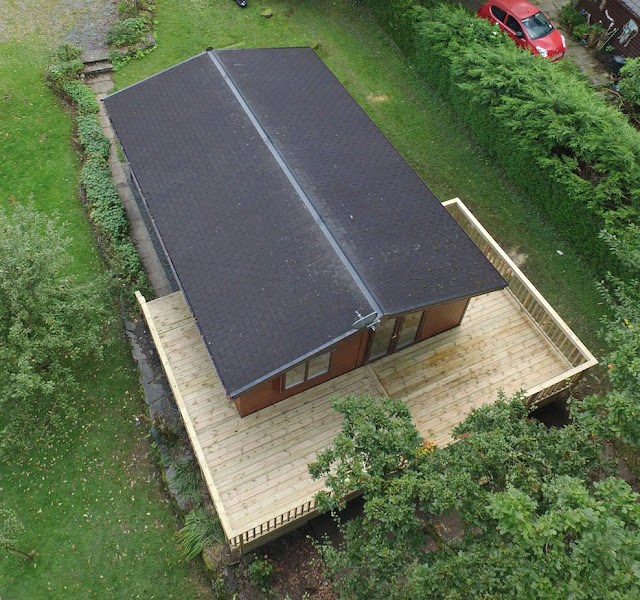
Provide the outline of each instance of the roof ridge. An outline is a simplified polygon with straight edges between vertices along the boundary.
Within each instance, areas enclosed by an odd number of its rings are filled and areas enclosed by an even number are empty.
[[[215,50],[207,50],[207,54],[211,59],[241,107],[257,131],[267,148],[273,156],[276,162],[291,184],[297,194],[330,244],[332,248],[345,267],[347,271],[372,308],[380,317],[385,313],[379,302],[373,293],[368,287],[340,245],[338,241],[327,226],[317,209],[298,181],[295,175],[288,165],[285,159],[272,142],[264,128],[239,89],[235,84],[219,59]]]

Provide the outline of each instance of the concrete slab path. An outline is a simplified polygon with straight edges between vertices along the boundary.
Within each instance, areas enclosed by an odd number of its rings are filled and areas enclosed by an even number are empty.
[[[111,177],[125,208],[130,225],[130,234],[139,255],[142,265],[157,298],[173,292],[171,288],[148,231],[137,203],[130,188],[128,179],[118,156],[114,132],[101,101],[114,86],[112,73],[106,73],[86,80],[87,85],[95,92],[100,108],[98,118],[104,134],[111,142],[110,154],[108,162],[111,170]]]

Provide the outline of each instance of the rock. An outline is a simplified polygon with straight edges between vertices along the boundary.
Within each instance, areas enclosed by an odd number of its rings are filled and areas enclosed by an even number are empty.
[[[168,421],[170,421],[171,412],[170,412],[172,408],[171,404],[171,400],[167,396],[163,394],[157,399],[150,403],[149,404],[149,413],[153,415],[157,413],[158,415],[164,417]]]
[[[260,14],[265,18],[270,18],[273,16],[273,12],[272,10],[268,8],[263,8],[265,9],[261,9]]]
[[[153,370],[149,364],[145,361],[139,360],[138,365],[140,372],[139,382],[143,385],[152,383],[156,378],[155,374]]]
[[[155,403],[165,395],[165,391],[164,386],[160,383],[155,382],[153,383],[143,384],[144,395],[146,403],[149,405],[149,412],[152,416],[154,411],[156,411],[161,414],[157,409],[151,409],[151,405]]]
[[[317,590],[319,586],[319,583],[317,579],[312,575],[306,575],[304,579],[304,581],[305,589],[311,591]]]
[[[216,544],[214,545],[205,547],[203,551],[203,559],[207,568],[219,574],[224,574],[226,571],[227,577],[229,574],[228,566],[234,563],[235,559],[229,548],[226,544]]]

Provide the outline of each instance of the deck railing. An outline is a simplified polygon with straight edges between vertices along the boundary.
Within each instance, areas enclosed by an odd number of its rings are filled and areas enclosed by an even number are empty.
[[[260,539],[260,544],[265,543],[265,536],[277,529],[279,534],[282,532],[282,528],[288,524],[296,521],[296,527],[300,523],[300,519],[313,516],[316,512],[315,500],[309,500],[303,504],[242,533],[238,535],[228,538],[228,543],[232,549],[239,549],[244,553],[250,550],[253,542]]]
[[[456,198],[443,203],[449,212],[509,284],[508,289],[518,301],[522,308],[552,345],[567,361],[568,370],[560,376],[550,379],[527,391],[529,404],[536,404],[572,386],[586,370],[598,363],[596,359],[543,297],[528,279],[459,199]]]

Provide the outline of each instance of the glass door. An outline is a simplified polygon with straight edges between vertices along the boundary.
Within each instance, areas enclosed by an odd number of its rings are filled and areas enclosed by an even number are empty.
[[[392,318],[385,321],[380,325],[371,334],[368,353],[365,362],[372,361],[409,346],[419,340],[419,334],[422,328],[425,311],[418,311],[395,318]]]
[[[392,352],[392,343],[395,337],[394,335],[397,319],[395,318],[391,318],[380,324],[372,334],[369,351],[368,360],[371,361],[386,355]]]

